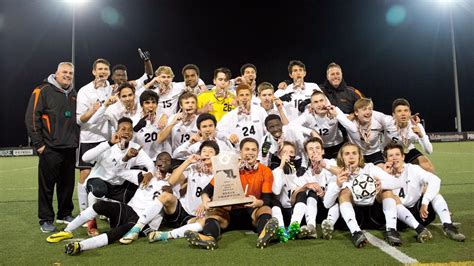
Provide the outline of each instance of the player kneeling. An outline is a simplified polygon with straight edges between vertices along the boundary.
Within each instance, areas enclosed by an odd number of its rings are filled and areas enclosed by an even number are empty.
[[[392,245],[401,245],[400,235],[397,230],[397,215],[396,202],[393,196],[392,190],[401,187],[400,181],[385,172],[380,168],[371,163],[365,163],[360,148],[352,143],[346,143],[340,148],[337,158],[337,166],[343,169],[337,176],[337,181],[329,184],[326,194],[328,198],[327,203],[333,203],[338,199],[341,214],[352,235],[354,245],[358,248],[362,247],[367,243],[367,239],[361,230],[356,218],[356,212],[360,215],[361,226],[367,228],[378,228],[384,224],[383,218],[381,216],[385,216],[386,229],[385,236],[387,242]],[[377,191],[375,191],[375,184],[376,180],[378,185]],[[383,211],[383,215],[381,213],[381,208]]]
[[[399,203],[406,207],[409,211],[404,215],[399,211],[398,217],[413,228],[418,228],[429,224],[435,219],[436,213],[440,218],[444,233],[451,239],[458,241],[465,241],[465,236],[458,232],[457,228],[452,223],[449,210],[446,201],[439,192],[441,183],[440,178],[417,165],[404,162],[405,156],[402,145],[390,143],[385,147],[384,152],[386,159],[386,170],[391,174],[399,178],[402,184],[401,188],[393,190],[394,194],[398,196]],[[407,220],[406,217],[410,217],[410,211],[416,220]]]

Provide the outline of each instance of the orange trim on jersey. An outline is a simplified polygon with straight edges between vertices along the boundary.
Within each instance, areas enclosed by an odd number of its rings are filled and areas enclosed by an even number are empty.
[[[51,128],[49,116],[46,114],[44,114],[40,117],[46,121],[47,129],[48,127],[48,131],[51,135]]]
[[[42,90],[38,87],[37,87],[33,90],[33,94],[35,95],[34,103],[34,107],[32,111],[33,128],[34,131],[36,131],[35,118],[35,114],[37,103],[38,102],[41,91]]]

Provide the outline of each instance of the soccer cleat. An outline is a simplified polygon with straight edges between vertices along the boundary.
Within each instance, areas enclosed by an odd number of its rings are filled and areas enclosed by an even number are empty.
[[[385,233],[385,239],[387,242],[388,243],[393,246],[400,246],[402,243],[400,237],[400,235],[398,231],[392,228],[388,228],[387,232],[386,230]]]
[[[268,221],[265,225],[257,240],[257,242],[256,247],[262,249],[266,247],[268,243],[272,240],[276,233],[278,229],[278,220],[274,217],[269,220]]]
[[[456,241],[463,242],[464,242],[465,238],[465,237],[463,234],[459,233],[457,227],[455,227],[452,223],[450,224],[445,223],[443,226],[443,230],[445,235],[449,238]]]
[[[188,230],[186,231],[185,231],[184,235],[188,242],[191,247],[197,247],[210,250],[213,250],[217,248],[217,241],[211,236],[207,236],[194,231]]]
[[[300,226],[299,222],[295,221],[296,222],[293,222],[289,225],[288,230],[287,229],[289,235],[289,239],[290,239],[294,240],[296,237],[300,232]]]
[[[322,232],[322,236],[323,238],[328,240],[332,239],[332,235],[334,231],[334,227],[332,223],[327,219],[324,219],[321,224]]]
[[[158,231],[153,231],[149,233],[148,236],[149,243],[152,243],[158,241],[167,241],[169,237],[169,233],[168,232]]]
[[[92,237],[99,235],[99,232],[97,228],[97,224],[95,219],[94,219],[87,221],[87,234]]]
[[[138,239],[139,234],[141,230],[139,227],[135,226],[134,226],[118,241],[122,244],[130,244],[134,241]]]
[[[309,224],[309,225],[302,226],[300,229],[300,233],[297,236],[297,238],[301,239],[305,239],[309,238],[316,239],[317,237],[317,233],[316,229],[314,225]]]
[[[276,234],[276,238],[282,243],[284,243],[288,242],[289,237],[288,233],[285,228],[286,227],[280,226],[277,230]]]
[[[74,217],[73,217],[69,215],[64,217],[63,217],[60,219],[56,219],[56,223],[61,224],[68,224],[74,220]]]
[[[358,231],[357,231],[353,233],[352,238],[353,242],[355,246],[355,247],[359,248],[364,247],[367,243],[367,239],[363,233],[364,232]]]
[[[61,241],[67,239],[73,238],[73,234],[72,232],[62,231],[57,233],[56,233],[49,236],[46,240],[49,243],[56,243]]]
[[[417,240],[419,243],[423,243],[427,241],[432,239],[432,235],[430,231],[425,228],[423,228],[423,229],[417,236]]]
[[[72,242],[65,245],[65,253],[69,255],[75,255],[80,253],[81,251],[81,247],[79,242]]]
[[[57,230],[52,221],[46,221],[41,224],[40,229],[43,233],[52,233],[57,231]]]

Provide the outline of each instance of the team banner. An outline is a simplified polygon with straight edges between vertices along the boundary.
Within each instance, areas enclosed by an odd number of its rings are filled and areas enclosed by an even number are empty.
[[[0,157],[9,157],[24,156],[28,156],[35,155],[36,154],[33,148],[29,147],[14,147],[16,148],[11,147],[9,148],[0,148]]]
[[[469,141],[473,141],[474,139],[474,132],[460,132],[462,133],[454,132],[438,132],[434,133],[427,133],[429,137],[431,142],[450,142]]]

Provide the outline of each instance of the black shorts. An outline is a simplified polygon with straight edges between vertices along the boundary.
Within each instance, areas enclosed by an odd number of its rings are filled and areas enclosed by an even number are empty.
[[[413,215],[418,222],[424,226],[426,226],[433,222],[435,220],[436,216],[435,210],[434,209],[431,203],[429,203],[428,208],[428,216],[424,221],[420,216],[420,211],[422,203],[422,198],[424,197],[420,197],[420,198],[415,205],[408,209]]]
[[[131,207],[124,203],[119,202],[103,201],[97,201],[93,206],[94,211],[101,215],[107,216],[110,220],[110,225],[112,229],[107,232],[108,240],[109,244],[114,242],[118,240],[132,228],[137,222],[139,218],[136,212]]]
[[[239,230],[251,230],[255,231],[256,228],[253,226],[252,222],[252,218],[251,216],[254,210],[254,208],[233,208],[229,213],[230,219],[229,226],[224,230],[226,231]]]
[[[363,229],[383,229],[385,225],[385,216],[383,210],[382,203],[375,201],[373,205],[367,206],[362,206],[354,205],[354,209],[359,226]]]
[[[405,154],[405,157],[404,162],[407,163],[413,163],[413,161],[417,159],[419,157],[424,155],[420,152],[420,151],[415,148],[414,148],[410,150],[409,151],[409,152]]]
[[[372,164],[376,165],[380,163],[384,163],[385,161],[383,155],[381,151],[378,151],[378,152],[368,155],[364,155],[364,161],[367,163],[374,163]]]
[[[167,224],[168,225],[174,228],[178,228],[184,225],[186,225],[189,220],[195,217],[195,216],[188,213],[185,210],[182,206],[180,201],[178,200],[177,199],[177,204],[175,212],[172,214],[166,214],[165,212],[163,217]]]
[[[96,142],[94,143],[79,143],[79,146],[76,151],[76,168],[79,169],[91,169],[95,164],[84,162],[82,159],[83,154],[89,150],[96,147],[98,145],[103,142]]]
[[[98,187],[106,187],[104,198],[115,200],[119,202],[128,203],[134,195],[138,187],[138,186],[126,180],[122,185],[113,185],[99,178],[88,178],[86,185],[86,190],[88,193],[94,191]]]
[[[334,146],[326,147],[324,149],[324,153],[323,158],[328,159],[333,159],[337,158],[338,151],[339,151],[342,146],[343,146],[344,142],[341,142],[341,143]]]

